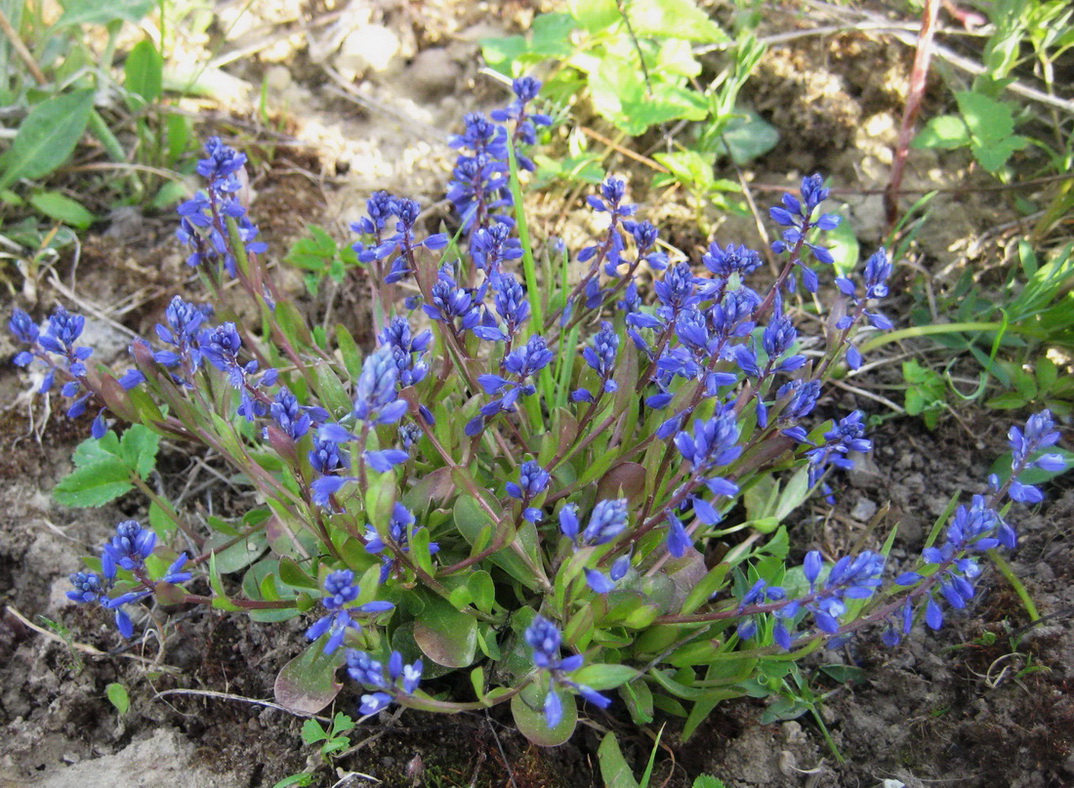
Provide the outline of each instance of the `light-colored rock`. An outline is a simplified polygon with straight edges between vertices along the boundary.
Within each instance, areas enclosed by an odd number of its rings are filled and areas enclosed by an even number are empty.
[[[389,28],[381,25],[368,25],[352,31],[342,42],[339,53],[333,60],[334,67],[346,78],[352,80],[367,72],[382,73],[392,70],[399,65],[398,59],[402,46],[402,42],[396,33]]]

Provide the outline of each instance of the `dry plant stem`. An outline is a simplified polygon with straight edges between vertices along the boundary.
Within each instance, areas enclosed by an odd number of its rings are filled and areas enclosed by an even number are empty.
[[[926,85],[936,22],[941,0],[925,0],[921,29],[918,40],[910,81],[910,85],[893,160],[892,172],[885,198],[885,205],[889,226],[894,227],[898,219],[898,206],[897,195],[900,187],[917,116],[919,112]]]
[[[20,60],[25,64],[38,85],[43,86],[47,84],[48,80],[6,15],[0,7],[0,29],[11,44]]]

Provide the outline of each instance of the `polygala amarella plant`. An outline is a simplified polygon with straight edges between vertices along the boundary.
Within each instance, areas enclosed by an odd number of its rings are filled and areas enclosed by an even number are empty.
[[[335,699],[340,667],[361,690],[359,713],[371,715],[392,704],[445,713],[509,703],[520,731],[542,745],[563,742],[575,728],[579,706],[626,709],[639,725],[659,711],[685,717],[687,737],[719,701],[757,691],[757,677],[785,675],[798,659],[874,625],[892,647],[922,618],[934,630],[974,596],[981,552],[1016,546],[1007,501],[1036,504],[1042,493],[1019,478],[1026,469],[1063,470],[1056,426],[1046,410],[1010,430],[1011,472],[957,511],[912,567],[887,572],[888,543],[845,557],[806,551],[802,566],[786,566],[792,534],[778,522],[743,523],[739,502],[750,488],[783,476],[798,502],[872,447],[860,410],[825,420],[814,415],[833,370],[861,365],[857,336],[893,325],[878,308],[892,265],[882,248],[869,258],[861,276],[839,277],[827,331],[807,354],[785,302],[798,286],[815,294],[833,259],[822,238],[840,219],[821,210],[829,191],[815,174],[769,212],[783,233],[773,247],[783,266],[763,292],[750,286],[763,260],[754,249],[712,242],[697,264],[668,254],[655,226],[640,218],[623,181],[609,177],[587,202],[605,226],[576,256],[528,225],[520,198],[529,148],[552,119],[533,110],[540,83],[526,78],[514,82],[515,100],[503,111],[466,117],[448,195],[458,214],[454,228],[427,235],[418,202],[378,191],[354,226],[359,270],[348,280],[371,290],[376,337],[364,353],[344,327],[313,327],[275,282],[242,197],[243,154],[212,138],[198,167],[208,186],[180,208],[180,238],[206,289],[203,303],[173,298],[153,336],[131,345],[132,369],[118,377],[80,344],[85,320],[59,306],[43,325],[17,310],[9,327],[25,347],[14,363],[43,370],[42,393],[59,386],[73,418],[92,407],[98,452],[122,452],[108,415],[196,450],[209,448],[261,502],[236,523],[210,518],[209,530],[155,494],[148,525],[128,520],[72,580],[71,600],[108,609],[125,639],[168,606],[194,604],[267,622],[303,617],[310,645],[279,673],[277,700],[298,713],[315,713]],[[252,302],[260,319],[241,320],[232,301],[236,293]],[[89,463],[78,478],[86,488],[107,484]],[[436,677],[468,670],[470,689]]]

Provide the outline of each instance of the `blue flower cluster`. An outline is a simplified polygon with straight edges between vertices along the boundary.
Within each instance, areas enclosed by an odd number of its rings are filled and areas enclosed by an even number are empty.
[[[400,555],[409,552],[411,536],[423,527],[415,524],[416,519],[413,513],[402,504],[397,501],[393,506],[393,511],[388,527],[387,541],[384,540],[372,525],[367,526],[365,534],[365,550],[370,553],[381,555],[382,568],[380,578],[381,583],[385,582],[391,575],[399,569],[401,561]],[[432,541],[428,546],[430,554],[439,553],[439,545]]]
[[[927,627],[937,631],[945,623],[944,605],[957,610],[964,609],[975,594],[975,582],[982,572],[976,555],[997,548],[1014,549],[1017,541],[1015,531],[999,512],[1004,496],[1027,504],[1042,501],[1040,490],[1017,481],[1020,474],[1031,467],[1057,472],[1068,468],[1063,456],[1057,453],[1041,452],[1057,443],[1060,436],[1050,412],[1046,410],[1029,417],[1025,430],[1013,426],[1008,436],[1012,453],[1011,478],[1005,485],[994,475],[989,478],[990,495],[974,495],[969,506],[960,505],[948,525],[942,543],[924,548],[918,570],[903,572],[894,578],[893,584],[906,590],[893,602],[881,606],[864,621],[883,620],[882,642],[893,647],[912,630],[917,614],[921,611]],[[807,553],[801,571],[809,586],[808,593],[791,599],[784,588],[759,579],[740,597],[736,613],[740,617],[737,632],[742,639],[757,637],[766,613],[775,617],[771,632],[773,641],[786,650],[793,648],[797,639],[795,629],[807,614],[830,648],[843,644],[853,633],[843,619],[853,603],[873,598],[883,584],[885,556],[871,551],[843,557],[828,567],[817,550]]]
[[[27,347],[16,354],[13,363],[21,367],[29,367],[36,359],[46,368],[38,393],[48,393],[55,387],[57,376],[62,380],[61,395],[73,400],[67,411],[68,418],[76,418],[84,414],[95,393],[89,385],[86,362],[92,355],[94,349],[76,344],[84,332],[85,320],[83,316],[71,313],[61,306],[57,306],[42,329],[33,320],[28,313],[19,309],[14,310],[8,324],[11,333]],[[93,421],[91,432],[96,439],[102,437],[108,430],[103,406]],[[124,378],[123,384],[130,389],[134,383]]]
[[[151,578],[145,562],[153,554],[157,538],[154,532],[143,527],[135,519],[118,523],[114,536],[104,545],[101,555],[101,572],[81,571],[71,575],[70,580],[74,589],[66,593],[69,600],[81,604],[95,604],[114,612],[116,626],[122,636],[128,639],[133,636],[133,621],[123,607],[151,596],[158,583],[178,584],[191,580],[192,574],[182,571],[189,557],[184,553],[180,554],[158,579]],[[119,595],[111,596],[112,591],[119,591]]]
[[[354,573],[350,570],[344,569],[329,573],[324,582],[325,594],[320,602],[328,612],[307,629],[306,635],[309,640],[317,640],[327,634],[328,638],[323,648],[323,653],[330,654],[337,650],[343,643],[348,630],[361,631],[361,624],[351,616],[355,613],[375,614],[394,609],[394,604],[384,601],[374,601],[356,606],[352,604],[360,594],[360,588],[354,581]]]
[[[422,676],[423,664],[420,658],[411,664],[405,664],[400,652],[392,650],[387,665],[383,665],[366,652],[352,649],[347,649],[346,658],[348,675],[354,680],[375,691],[362,695],[359,713],[363,715],[375,714],[403,696],[410,696],[416,691]]]
[[[544,711],[548,728],[553,728],[561,722],[563,713],[562,700],[556,689],[561,688],[573,691],[589,702],[606,709],[611,703],[611,699],[587,686],[570,680],[566,675],[580,669],[584,663],[584,657],[578,654],[561,659],[562,636],[556,625],[539,614],[525,632],[525,641],[533,650],[533,661],[536,668],[548,675],[549,685],[544,704]]]
[[[248,188],[245,170],[246,156],[223,143],[218,137],[213,137],[205,142],[204,151],[207,157],[197,162],[197,173],[208,180],[207,188],[179,206],[180,226],[176,233],[179,240],[192,250],[186,261],[192,267],[204,266],[216,276],[221,266],[231,278],[236,276],[236,259],[229,235],[228,220],[233,220],[247,256],[267,252],[267,244],[257,240],[259,230],[249,219],[241,195]]]

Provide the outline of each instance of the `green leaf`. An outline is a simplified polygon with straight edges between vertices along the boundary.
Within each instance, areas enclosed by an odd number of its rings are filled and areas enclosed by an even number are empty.
[[[587,665],[572,674],[571,680],[590,687],[596,690],[607,690],[616,688],[638,676],[638,669],[625,665],[595,663],[591,665]]]
[[[834,266],[839,275],[846,275],[853,271],[857,265],[860,254],[860,247],[851,222],[847,220],[845,212],[836,212],[843,217],[838,226],[832,231],[825,233],[823,243],[828,248],[834,259]]]
[[[29,198],[30,204],[39,212],[52,219],[82,230],[86,229],[96,220],[95,216],[78,202],[56,191],[45,191],[36,193]]]
[[[528,45],[526,39],[519,35],[506,37],[483,39],[481,42],[482,56],[489,67],[508,76],[517,76],[512,68],[528,51]]]
[[[722,140],[733,161],[741,166],[773,150],[778,143],[780,138],[778,129],[764,120],[754,111],[746,111],[743,116],[737,115],[730,120],[722,136]]]
[[[125,715],[130,707],[130,700],[128,692],[125,686],[120,683],[113,682],[106,685],[106,694],[108,699],[117,710],[120,715]]]
[[[574,51],[574,47],[571,41],[571,35],[575,28],[575,21],[571,15],[563,13],[548,13],[540,15],[534,19],[530,32],[531,42],[529,48],[531,52],[546,58],[554,58],[561,59],[569,57]]]
[[[966,146],[970,144],[969,132],[965,123],[960,116],[952,115],[943,115],[930,120],[926,126],[912,141],[911,147],[916,149],[935,148],[951,150]]]
[[[424,610],[415,621],[414,638],[424,654],[434,662],[445,667],[458,668],[466,667],[473,663],[477,649],[477,621],[471,616],[457,610],[445,600],[439,597],[430,599]]]
[[[233,541],[234,537],[224,533],[213,533],[206,539],[202,549],[207,552],[213,550],[216,558],[218,571],[222,574],[227,574],[240,571],[250,565],[262,555],[267,547],[268,538],[263,531],[256,531],[245,539],[241,539],[227,547],[221,547],[229,542]]]
[[[1045,393],[1049,392],[1055,383],[1058,377],[1058,367],[1051,359],[1046,356],[1042,356],[1037,359],[1035,366],[1036,377],[1040,391]]]
[[[110,430],[100,439],[89,438],[80,443],[76,448],[72,456],[73,461],[77,468],[105,460],[120,459],[119,446],[120,442],[116,433]]]
[[[476,545],[481,539],[486,546],[493,527],[512,528],[511,524],[507,522],[496,523],[472,496],[463,494],[457,498],[453,508],[453,521],[458,530],[470,545]],[[538,584],[531,571],[524,560],[508,546],[490,555],[489,559],[531,590],[537,590]],[[537,540],[536,531],[532,523],[524,522],[515,535],[515,539],[521,543],[529,555],[536,561]]]
[[[160,436],[143,425],[137,424],[128,428],[124,433],[120,442],[119,451],[120,455],[129,468],[136,472],[138,476],[144,479],[148,476],[155,466],[156,455],[159,449]]]
[[[724,782],[710,775],[699,775],[695,780],[691,788],[727,788]]]
[[[621,16],[615,0],[568,0],[567,7],[570,14],[582,28],[593,33],[601,33],[621,20]]]
[[[730,43],[731,39],[693,0],[635,0],[626,5],[626,11],[635,34],[639,37],[670,37],[705,43]]]
[[[362,354],[349,330],[342,324],[337,324],[335,330],[336,341],[346,369],[352,379],[356,379],[360,376],[362,367]]]
[[[152,41],[147,38],[137,44],[130,52],[124,65],[125,77],[124,85],[125,89],[148,103],[156,101],[162,93],[163,85],[163,58]]]
[[[70,156],[86,128],[93,105],[94,93],[93,89],[84,89],[47,99],[34,107],[23,121],[8,153],[3,159],[10,164],[0,178],[0,190],[21,178],[39,178],[52,172],[64,163]]]
[[[78,468],[61,480],[53,490],[54,497],[62,505],[72,507],[98,507],[115,499],[132,489],[134,485],[130,482],[131,470],[117,458],[95,462]]]
[[[1028,143],[1027,139],[1017,135],[983,145],[973,144],[971,148],[973,155],[984,168],[990,172],[996,172],[1004,166],[1014,151],[1023,149]]]
[[[604,736],[598,749],[598,760],[600,767],[601,775],[605,785],[626,788],[638,788],[638,784],[622,753],[614,732],[609,732]]]
[[[308,746],[328,739],[328,735],[317,721],[312,719],[307,719],[303,724],[301,731],[301,736],[303,740]]]
[[[1013,113],[1010,106],[994,100],[982,94],[971,91],[960,91],[955,94],[959,109],[971,135],[985,145],[1010,137],[1014,131]]]
[[[545,696],[539,684],[530,684],[520,693],[512,698],[510,704],[513,717],[517,728],[530,741],[540,746],[557,746],[566,742],[572,735],[577,723],[577,711],[575,697],[560,689],[558,694],[562,703],[563,715],[559,725],[549,729],[543,709]]]
[[[1007,392],[991,399],[986,402],[986,406],[990,408],[1008,410],[1022,408],[1027,404],[1027,400],[1020,395],[1014,392]]]
[[[86,24],[105,25],[118,21],[125,21],[133,24],[138,22],[157,6],[159,0],[113,0],[103,3],[98,0],[68,0],[64,4],[65,12],[55,27]]]

